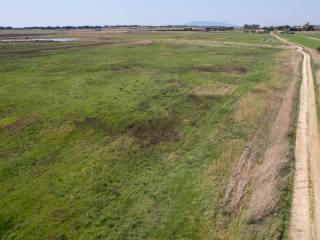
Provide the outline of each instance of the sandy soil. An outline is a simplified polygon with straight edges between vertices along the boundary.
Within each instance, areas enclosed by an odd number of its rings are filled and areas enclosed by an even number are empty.
[[[300,53],[304,55],[302,74],[302,83],[300,95],[300,109],[298,123],[296,145],[296,167],[294,185],[293,201],[291,213],[291,220],[289,232],[289,239],[320,239],[320,161],[319,163],[320,155],[318,124],[316,110],[316,103],[312,70],[311,65],[311,56],[301,47],[275,36],[288,44],[295,46]]]

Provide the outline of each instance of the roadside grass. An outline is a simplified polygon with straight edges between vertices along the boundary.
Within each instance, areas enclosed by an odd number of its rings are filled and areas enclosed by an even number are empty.
[[[318,31],[311,31],[309,32],[299,32],[295,33],[298,35],[302,35],[306,36],[320,39],[320,32]]]
[[[226,183],[247,142],[258,127],[260,119],[275,112],[268,112],[267,102],[255,100],[262,98],[267,101],[285,90],[288,79],[281,77],[275,78],[271,73],[278,69],[278,64],[289,60],[281,49],[218,47],[165,44],[109,46],[88,47],[48,54],[26,56],[17,54],[0,58],[0,189],[0,239],[234,239],[242,235],[252,239],[258,234],[253,229],[260,227],[267,228],[278,215],[271,216],[266,223],[243,226],[239,215],[226,214],[221,205]],[[266,36],[241,35],[238,41],[253,42],[263,42]],[[239,102],[249,95],[254,95],[244,109],[239,109]],[[172,38],[171,34],[161,34],[150,35],[141,38]],[[247,111],[247,108],[252,108],[238,120],[234,117],[237,111]],[[280,106],[281,98],[275,97],[273,101],[275,110]],[[276,230],[284,224],[278,218],[273,226]],[[25,49],[36,47],[35,43],[18,47]],[[266,230],[258,235],[267,238],[271,233]],[[198,38],[196,34],[182,37]],[[129,33],[120,37],[129,38]],[[230,37],[218,38],[222,41]]]
[[[314,79],[314,86],[316,102],[317,110],[317,114],[319,121],[320,119],[320,98],[319,83],[317,77],[317,71],[320,66],[319,65],[315,63],[314,59],[312,57],[312,71]]]

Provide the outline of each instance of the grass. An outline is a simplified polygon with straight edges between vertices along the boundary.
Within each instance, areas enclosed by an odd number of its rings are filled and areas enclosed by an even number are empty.
[[[280,35],[290,41],[310,48],[317,49],[320,47],[320,41],[319,34],[312,34],[304,33],[301,33],[297,34],[286,34]],[[319,38],[319,40],[313,39],[315,38]]]
[[[131,32],[107,30],[108,31],[52,31],[43,33],[38,31],[25,32],[21,31],[6,31],[2,38],[6,38],[11,36],[16,37],[22,36],[28,33],[29,37],[42,38],[46,37],[42,34],[49,34],[48,37],[52,37],[61,38],[65,37],[80,38],[83,42],[94,41],[92,42],[121,41],[150,39],[157,40],[173,39],[180,40],[209,40],[221,42],[242,43],[252,44],[273,45],[278,45],[279,41],[273,38],[271,38],[269,34],[260,34],[244,33],[240,31],[212,32],[157,32],[149,31],[135,32]],[[16,44],[14,47],[17,48]]]
[[[106,44],[102,46],[84,46],[75,49],[45,50],[49,47],[62,45],[47,43],[36,43],[22,44],[17,43],[8,45],[0,44],[1,48],[6,50],[0,60],[0,189],[0,239],[236,239],[240,235],[249,238],[277,236],[279,230],[255,232],[261,228],[268,229],[273,219],[259,225],[243,226],[239,216],[232,216],[222,210],[221,205],[226,183],[247,142],[258,126],[260,118],[267,114],[266,102],[254,100],[271,98],[276,92],[285,89],[285,81],[282,75],[275,78],[270,72],[277,72],[278,64],[288,60],[284,50],[274,48],[228,47],[165,44],[131,45]],[[115,37],[131,40],[135,38],[193,38],[198,39],[207,38],[220,41],[237,41],[235,33],[209,34],[148,33],[144,34],[120,34]],[[254,43],[269,42],[269,36],[239,34],[239,41]],[[239,119],[234,116],[245,109],[239,109],[239,103],[249,96],[256,96],[248,101],[249,113],[242,113]],[[18,53],[21,51],[36,48],[44,51]],[[273,225],[273,230],[284,224],[281,219]],[[280,104],[279,98],[274,105],[275,110]]]
[[[246,43],[253,44],[271,44],[275,45],[275,44],[279,43],[273,39],[267,34],[258,35],[256,34],[244,33],[236,31],[228,31],[228,32],[196,33],[192,32],[178,33],[176,32],[170,33],[157,32],[159,33],[135,33],[131,34],[123,33],[113,34],[112,36],[116,38],[123,39],[142,39],[146,38],[150,39],[172,39],[195,40],[210,40],[222,42]]]
[[[298,35],[302,35],[306,36],[320,39],[320,32],[318,31],[312,31],[308,32],[297,32]]]

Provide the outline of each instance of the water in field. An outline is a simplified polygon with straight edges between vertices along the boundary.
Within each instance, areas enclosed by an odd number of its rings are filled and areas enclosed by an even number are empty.
[[[80,40],[76,38],[33,38],[23,38],[19,39],[1,39],[0,42],[76,42]]]

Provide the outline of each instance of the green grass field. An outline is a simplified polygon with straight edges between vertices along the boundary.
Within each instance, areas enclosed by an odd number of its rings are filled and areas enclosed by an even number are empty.
[[[309,32],[297,32],[298,35],[302,35],[315,38],[319,38],[320,40],[320,32],[318,31],[311,31]]]
[[[294,42],[307,47],[311,48],[316,49],[320,47],[320,34],[318,32],[314,33],[310,33],[304,32],[303,33],[291,34],[286,34],[280,35],[290,41]],[[318,38],[319,40],[317,40]]]
[[[88,46],[83,43],[0,43],[0,190],[0,239],[229,239],[281,238],[285,230],[288,206],[282,205],[263,222],[247,225],[241,222],[241,214],[231,214],[223,210],[221,203],[225,193],[225,186],[244,148],[264,117],[274,116],[280,105],[280,96],[285,90],[291,75],[280,67],[287,62],[290,56],[287,50],[272,48],[216,46],[204,46],[162,43],[127,43],[133,39],[200,39],[265,44],[275,44],[269,35],[251,35],[231,33],[213,34],[160,33],[136,34],[111,34],[104,36],[108,39],[105,44]],[[124,44],[109,43],[120,39],[127,40]]]
[[[241,32],[232,31],[230,32],[212,32],[207,33],[197,32],[164,32],[146,33],[144,32],[127,34],[129,33],[116,33],[112,34],[112,37],[118,39],[146,39],[144,38],[153,39],[180,39],[187,40],[185,39],[192,40],[209,40],[223,42],[245,43],[258,44],[266,44],[275,45],[279,43],[271,38],[266,34],[259,35],[255,34],[251,34],[249,33],[245,34]]]

